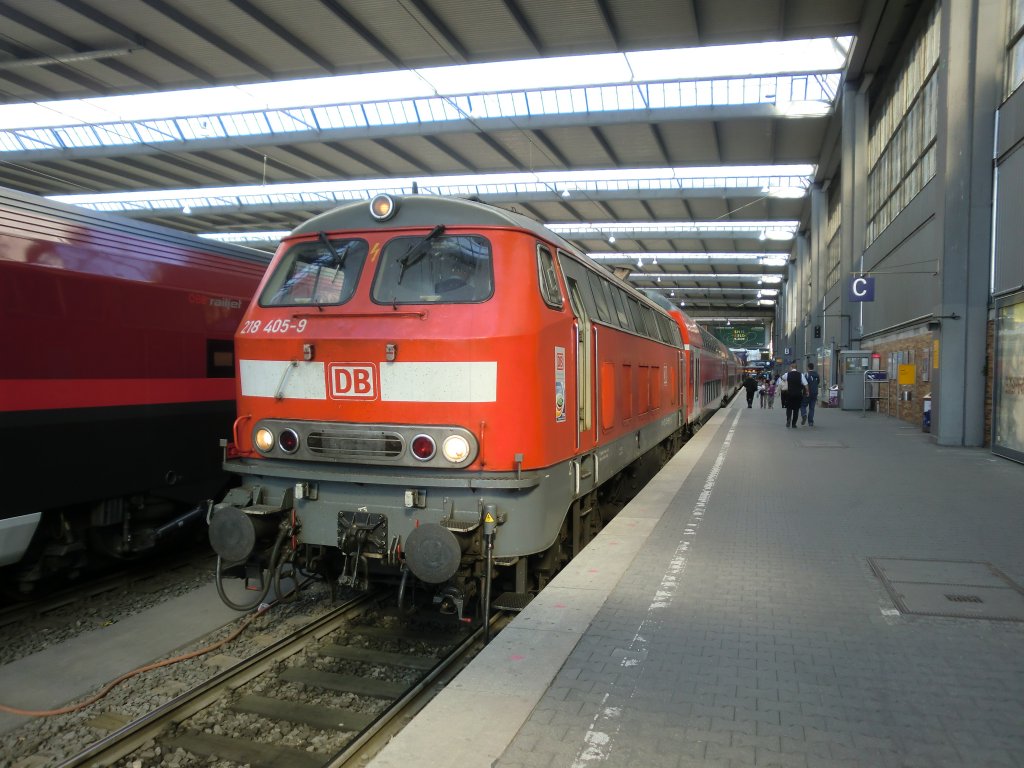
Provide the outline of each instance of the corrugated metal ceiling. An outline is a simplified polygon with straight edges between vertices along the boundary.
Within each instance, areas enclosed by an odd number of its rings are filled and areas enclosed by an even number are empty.
[[[890,63],[863,51],[891,51],[923,0],[896,4],[878,0],[550,0],[5,0],[0,6],[0,102],[12,103],[136,93],[466,63],[826,36],[858,35],[852,78]],[[434,126],[424,131],[317,137],[271,142],[259,137],[192,148],[181,145],[146,150],[67,151],[43,156],[0,156],[0,184],[41,195],[328,180],[498,172],[756,164],[817,163],[834,153],[828,116],[793,119],[708,109],[696,116],[639,112],[632,116],[592,113],[585,119],[556,118],[522,127],[475,124]],[[723,194],[717,197],[674,197],[524,200],[509,205],[546,221],[807,220],[809,202]],[[147,216],[150,221],[195,232],[290,229],[320,209],[304,208]],[[688,237],[577,241],[593,251],[789,251],[793,243],[751,240],[704,240]],[[709,292],[705,302],[710,308],[743,306],[749,295]],[[713,271],[713,267],[662,266],[662,272]],[[766,271],[753,265],[722,268],[727,273]],[[741,287],[724,281],[716,287]]]

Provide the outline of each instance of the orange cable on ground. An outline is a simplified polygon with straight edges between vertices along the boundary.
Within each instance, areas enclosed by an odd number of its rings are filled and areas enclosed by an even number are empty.
[[[239,628],[223,639],[209,646],[175,657],[150,664],[125,673],[109,683],[97,693],[84,701],[58,709],[46,710],[27,710],[0,704],[0,712],[29,717],[48,717],[71,713],[86,708],[104,697],[114,688],[122,682],[139,674],[193,658],[218,649],[237,638],[251,623],[254,619],[260,616],[268,610],[270,606],[258,610],[247,618]]]

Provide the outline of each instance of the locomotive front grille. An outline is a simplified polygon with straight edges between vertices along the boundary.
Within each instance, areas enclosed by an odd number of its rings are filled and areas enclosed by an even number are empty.
[[[307,449],[311,452],[329,458],[352,460],[397,459],[404,453],[404,441],[399,433],[380,430],[320,430],[309,432],[306,442]]]

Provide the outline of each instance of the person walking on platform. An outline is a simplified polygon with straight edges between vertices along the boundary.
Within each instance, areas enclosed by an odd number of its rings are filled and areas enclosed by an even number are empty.
[[[820,378],[819,374],[814,369],[814,363],[807,362],[807,371],[804,375],[806,383],[806,396],[802,399],[800,408],[801,414],[801,424],[808,424],[813,427],[816,402],[818,397]]]
[[[789,371],[785,375],[785,402],[787,418],[787,427],[796,428],[802,400],[807,390],[807,382],[804,376],[797,369],[797,364],[793,362]]]
[[[749,374],[743,383],[743,386],[746,390],[746,397],[748,408],[752,408],[753,399],[757,386],[756,381]]]
[[[766,382],[767,405],[768,409],[772,409],[775,399],[777,388],[776,382],[769,377],[769,378]]]
[[[768,381],[764,379],[761,379],[758,384],[758,395],[761,409],[765,409],[766,404]]]

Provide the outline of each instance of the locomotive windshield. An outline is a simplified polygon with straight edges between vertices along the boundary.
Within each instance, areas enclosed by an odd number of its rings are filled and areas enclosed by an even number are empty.
[[[368,252],[367,242],[359,239],[329,240],[323,236],[319,241],[298,243],[284,254],[267,283],[260,300],[260,306],[333,305],[344,303],[353,293]]]
[[[385,246],[373,288],[373,301],[384,304],[463,303],[485,301],[493,293],[493,275],[490,244],[485,238],[478,236],[435,236],[425,241],[423,237],[395,237]]]

